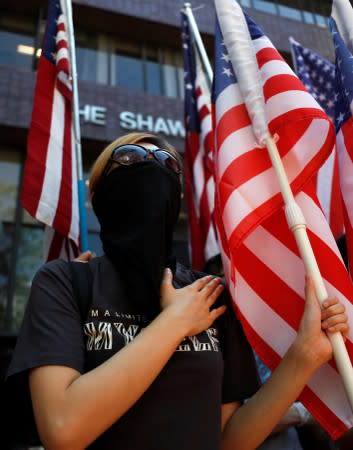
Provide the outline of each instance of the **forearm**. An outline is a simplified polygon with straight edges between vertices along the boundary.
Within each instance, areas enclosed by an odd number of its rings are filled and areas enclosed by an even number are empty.
[[[291,405],[296,400],[315,369],[315,366],[309,362],[309,358],[302,358],[295,347],[291,347],[280,364],[269,379],[250,400],[236,410],[227,423],[223,431],[222,450],[233,450],[238,447],[244,450],[256,449],[273,430]]]
[[[67,450],[84,448],[117,420],[136,402],[155,379],[167,362],[183,338],[182,327],[177,327],[168,314],[162,313],[131,342],[123,349],[104,363],[93,370],[77,377],[65,390],[63,395],[57,399],[57,405],[44,405],[47,409],[46,413],[42,415],[40,420],[44,420],[41,429],[47,448],[64,449]]]

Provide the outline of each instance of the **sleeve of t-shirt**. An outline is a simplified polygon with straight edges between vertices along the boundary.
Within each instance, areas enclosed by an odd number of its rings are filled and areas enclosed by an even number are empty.
[[[228,305],[227,311],[219,318],[220,339],[224,362],[224,369],[222,391],[222,403],[227,403],[244,400],[252,396],[258,389],[260,385],[260,381],[252,348],[248,342],[241,325],[232,308],[231,301],[226,291],[223,295],[225,296],[224,302]]]
[[[84,344],[83,331],[78,306],[74,297],[70,272],[68,264],[63,260],[56,260],[45,264],[38,270],[32,282],[30,294],[12,358],[7,375],[8,377],[42,365],[64,365],[75,369],[82,373],[84,368]]]

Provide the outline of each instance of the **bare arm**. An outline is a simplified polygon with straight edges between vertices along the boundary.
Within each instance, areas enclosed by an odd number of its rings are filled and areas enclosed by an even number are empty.
[[[347,319],[344,313],[344,307],[338,303],[336,299],[329,299],[324,303],[325,311],[321,312],[315,293],[312,281],[308,280],[306,290],[306,298],[305,309],[297,337],[270,378],[249,401],[242,405],[235,403],[223,406],[222,411],[224,425],[222,437],[222,450],[233,450],[238,447],[244,450],[252,450],[257,448],[275,428],[292,404],[296,400],[311,376],[318,368],[332,357],[332,348],[328,338],[322,330],[339,331],[346,335],[348,328]]]
[[[30,387],[35,416],[40,435],[46,450],[73,450],[85,448],[118,419],[136,402],[155,379],[185,336],[196,334],[209,327],[217,317],[224,313],[225,307],[209,310],[223,289],[219,281],[211,281],[213,277],[205,277],[182,289],[174,289],[171,283],[172,275],[168,272],[162,284],[162,304],[163,310],[155,320],[149,325],[129,344],[101,365],[89,372],[82,375],[70,368],[61,366],[43,366],[32,370],[30,374]]]

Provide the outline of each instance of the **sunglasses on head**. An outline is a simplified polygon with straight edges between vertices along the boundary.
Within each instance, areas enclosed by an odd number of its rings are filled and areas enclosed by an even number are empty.
[[[114,149],[109,159],[104,175],[106,175],[113,162],[117,163],[124,166],[128,166],[140,162],[147,160],[148,155],[151,154],[156,161],[178,175],[181,173],[180,165],[177,159],[172,154],[165,150],[157,148],[155,149],[149,149],[137,144],[123,144]]]

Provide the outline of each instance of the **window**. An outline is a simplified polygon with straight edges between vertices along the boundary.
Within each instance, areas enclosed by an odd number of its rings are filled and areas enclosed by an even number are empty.
[[[327,17],[326,19],[324,16],[317,14],[315,14],[316,24],[321,27],[327,27],[328,25]]]
[[[18,249],[15,283],[15,290],[13,298],[13,309],[12,330],[18,330],[21,323],[25,307],[27,303],[32,279],[40,266],[44,261],[43,257],[44,253],[43,244],[43,227],[37,223],[35,226],[22,225]]]
[[[34,59],[34,37],[19,33],[4,30],[0,30],[0,64],[13,67],[32,70]]]
[[[166,50],[163,53],[163,62],[161,67],[163,80],[164,91],[164,95],[171,97],[180,97],[179,90],[178,75],[178,71],[176,67],[176,60],[174,52]]]
[[[10,15],[1,14],[0,19],[0,64],[28,70],[32,70],[34,65],[36,55],[34,55],[35,51],[36,22],[20,16],[8,14]]]
[[[251,0],[240,0],[240,2],[239,2],[242,6],[247,7],[251,7]]]
[[[171,97],[179,97],[183,90],[183,85],[180,87],[180,70],[183,75],[183,64],[181,56],[181,52],[160,48],[153,48],[152,46],[135,44],[127,41],[121,41],[114,44],[114,53],[110,70],[111,84],[122,87],[143,91],[155,95],[165,95]]]
[[[8,297],[12,295],[8,289],[13,287],[14,283],[9,287],[12,250],[14,245],[13,232],[16,214],[16,204],[20,170],[20,153],[12,149],[6,149],[2,148],[0,151],[0,215],[1,219],[0,224],[0,329],[10,329],[13,315],[22,315],[21,306],[12,304]]]
[[[183,70],[183,66],[179,51],[145,44],[128,40],[119,40],[100,33],[94,33],[81,29],[75,29],[75,47],[77,77],[78,81],[86,81],[104,84],[146,92],[153,95],[165,95],[169,97],[180,97],[183,92],[183,86],[180,86],[180,74]],[[36,21],[32,22],[20,16],[1,16],[0,21],[0,64],[30,70],[35,70],[40,50],[36,50]],[[45,20],[40,23],[38,41],[40,47],[45,29]]]
[[[77,74],[78,80],[98,82],[98,72],[100,65],[98,65],[98,55],[97,48],[98,40],[96,36],[80,31],[75,30],[76,63],[77,69]]]
[[[314,16],[311,12],[305,11],[303,11],[303,14],[304,22],[308,24],[315,24],[315,21]]]
[[[284,17],[295,20],[302,21],[301,11],[298,10],[293,8],[281,5],[278,5],[279,13],[282,17]]]
[[[272,2],[261,0],[253,0],[253,6],[254,8],[267,13],[273,14],[277,14],[277,12],[276,5]]]
[[[162,74],[158,49],[145,48],[145,59],[145,91],[152,94],[160,95],[163,93],[162,78],[161,76]]]
[[[116,86],[139,90],[144,90],[143,63],[141,56],[141,49],[138,45],[128,42],[121,41],[115,45],[114,55],[112,56],[111,75],[111,84]]]
[[[299,7],[297,8],[288,5],[297,6],[297,3],[293,1],[288,1],[282,0],[281,5],[277,2],[273,2],[265,0],[240,0],[239,3],[243,6],[253,8],[257,10],[262,11],[269,14],[279,14],[280,16],[299,21],[312,25],[316,25],[322,27],[328,27],[328,20],[325,15],[317,14],[313,12],[302,10]],[[328,5],[323,5],[319,4],[321,5],[320,11],[324,12],[324,7]],[[313,7],[318,5],[311,4],[305,6]],[[315,11],[318,11],[317,7]]]

